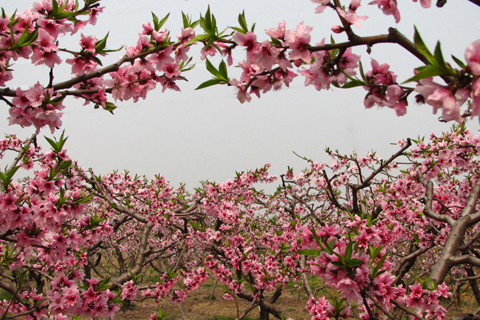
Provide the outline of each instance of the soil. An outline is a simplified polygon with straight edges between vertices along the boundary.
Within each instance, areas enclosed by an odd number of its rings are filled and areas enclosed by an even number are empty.
[[[223,287],[217,285],[212,297],[213,281],[207,281],[204,285],[194,292],[191,293],[180,305],[184,315],[184,320],[234,320],[237,316],[237,309],[235,301],[228,301],[223,299]],[[166,299],[157,304],[151,300],[135,302],[129,310],[117,313],[115,319],[120,320],[147,319],[161,307],[163,313],[167,314],[163,320],[182,320],[180,309],[178,305]],[[310,320],[311,317],[305,308],[307,301],[307,297],[304,291],[299,292],[293,289],[285,291],[275,305],[281,309],[286,319],[291,318],[297,320]],[[472,294],[467,293],[462,294],[460,299],[455,301],[451,306],[446,319],[450,319],[463,316],[470,313],[473,313],[479,308]],[[248,320],[256,320],[259,316],[259,311],[257,306],[243,319]],[[238,298],[239,313],[242,314],[249,307],[250,303]],[[269,319],[276,319],[271,314]],[[449,300],[445,306],[451,303]],[[356,308],[352,307],[352,311]]]

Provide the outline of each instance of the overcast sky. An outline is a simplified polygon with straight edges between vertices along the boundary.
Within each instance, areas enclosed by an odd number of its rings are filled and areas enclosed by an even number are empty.
[[[225,181],[234,177],[236,171],[244,171],[272,162],[272,174],[283,174],[289,165],[299,171],[308,165],[294,155],[292,151],[317,161],[332,162],[323,151],[328,146],[346,154],[355,150],[361,155],[375,149],[385,159],[398,149],[390,144],[402,138],[423,136],[448,130],[452,123],[439,123],[430,106],[417,106],[411,98],[407,114],[399,119],[393,110],[364,109],[363,102],[366,91],[362,88],[316,92],[313,86],[304,87],[301,75],[289,87],[277,92],[269,92],[259,99],[254,96],[251,103],[240,104],[236,99],[234,88],[221,86],[194,91],[197,85],[211,78],[198,54],[194,54],[195,69],[185,74],[189,82],[179,83],[182,92],[161,92],[161,87],[149,93],[148,98],[135,104],[130,101],[117,103],[118,108],[114,116],[102,110],[94,110],[92,105],[82,106],[81,100],[66,99],[63,120],[65,132],[69,137],[66,147],[71,158],[78,160],[82,167],[92,167],[97,174],[126,169],[132,172],[149,177],[158,172],[175,185],[185,181],[189,188],[197,187],[201,180]],[[173,37],[180,32],[182,11],[196,18],[210,6],[220,29],[237,24],[237,16],[244,9],[248,24],[257,22],[256,30],[260,41],[268,38],[263,31],[285,20],[288,28],[294,30],[300,21],[313,27],[312,43],[320,42],[323,37],[330,38],[330,27],[339,23],[333,11],[329,10],[319,15],[314,13],[315,5],[307,0],[286,1],[174,0],[103,0],[104,13],[100,15],[96,26],[89,26],[81,33],[102,38],[109,31],[108,48],[115,48],[125,45],[135,45],[143,22],[151,21],[152,10],[160,18],[170,12],[171,16],[166,25]],[[445,58],[451,62],[450,53],[464,60],[465,47],[479,38],[480,22],[478,16],[480,9],[467,1],[449,1],[444,8],[421,9],[419,2],[400,0],[402,20],[396,25],[392,16],[385,16],[374,6],[362,6],[357,14],[370,16],[356,32],[360,35],[374,35],[386,32],[391,25],[412,39],[414,24],[432,51],[437,40],[441,41]],[[370,55],[362,48],[355,48],[354,53],[361,55],[366,70],[370,70],[370,56],[380,63],[388,62],[398,75],[398,81],[402,82],[411,76],[414,68],[420,66],[420,62],[397,45],[382,44],[374,46]],[[11,88],[18,86],[27,89],[38,81],[46,85],[48,70],[30,65],[27,61],[13,65],[15,80],[8,83]],[[35,129],[8,126],[8,106],[4,104],[0,111],[0,128],[3,133],[16,133],[23,137],[31,135]],[[24,0],[10,1],[0,0],[0,4],[9,15],[17,8],[22,12],[33,2]],[[62,38],[59,46],[75,50],[79,48],[77,37]],[[55,71],[57,82],[68,79],[70,67]],[[121,54],[115,53],[104,62],[115,62]],[[244,52],[237,49],[236,62],[244,59]],[[478,130],[478,120],[468,123],[473,130]],[[40,135],[52,136],[46,127]],[[341,36],[334,35],[337,42],[345,39]],[[211,59],[218,65],[219,57]],[[232,67],[229,73],[236,74]]]

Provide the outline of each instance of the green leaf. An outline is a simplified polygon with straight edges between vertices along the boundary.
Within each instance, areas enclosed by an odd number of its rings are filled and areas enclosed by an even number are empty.
[[[102,53],[106,46],[106,44],[109,33],[107,33],[107,35],[102,39],[96,42],[95,47],[95,52],[98,53]]]
[[[207,57],[206,60],[206,67],[209,72],[213,75],[218,78],[222,78],[222,76],[220,72],[214,67],[208,59]]]
[[[374,279],[378,274],[378,272],[383,265],[386,259],[387,255],[385,254],[381,259],[378,264],[377,264],[372,272],[372,279]]]
[[[246,34],[248,31],[248,27],[246,22],[245,15],[244,11],[243,10],[242,12],[238,17],[238,21],[242,29],[241,33]]]
[[[74,204],[86,204],[90,202],[93,198],[93,194],[93,193],[86,196],[79,199],[75,200]]]
[[[441,49],[441,46],[439,41],[438,41],[434,51],[434,56],[437,63],[439,67],[445,71],[448,71],[448,68],[445,63]]]
[[[331,251],[333,252],[336,240],[334,237],[327,245],[327,246],[330,250]]]
[[[190,20],[188,16],[184,14],[183,10],[182,12],[182,16],[183,26],[184,29],[189,27],[190,25]]]
[[[219,71],[222,76],[222,77],[224,80],[228,80],[227,68],[225,62],[222,60],[219,66]]]
[[[366,79],[363,68],[362,62],[360,60],[359,62],[359,68],[362,79],[365,81]]]
[[[101,66],[103,66],[102,62],[101,61],[98,57],[92,56],[91,55],[91,59],[92,59],[98,64]]]
[[[97,287],[97,291],[104,291],[112,287],[109,285],[107,285],[111,278],[112,277],[107,277],[99,283]]]
[[[451,55],[452,59],[457,63],[457,65],[463,69],[467,67],[466,66],[463,62],[453,55]]]
[[[228,83],[221,79],[216,78],[204,82],[198,86],[195,90],[203,89],[204,88],[214,85],[224,83]]]
[[[117,108],[116,105],[110,102],[106,102],[105,105],[105,110],[106,110],[112,114],[112,115],[114,114],[113,111]]]
[[[353,246],[352,242],[349,242],[346,247],[345,252],[345,261],[349,261],[351,257],[352,253],[352,246]]]
[[[159,26],[159,20],[157,16],[152,12],[151,13],[152,14],[152,18],[154,25],[154,30],[157,31],[158,31],[160,27]]]
[[[169,12],[158,24],[158,29],[155,30],[158,31],[159,31],[159,30],[165,23],[168,19],[170,14]]]
[[[295,252],[302,255],[313,256],[320,256],[321,252],[321,251],[316,250],[312,249],[306,249],[302,250],[299,250]]]
[[[21,47],[25,45],[25,41],[28,36],[29,32],[29,24],[27,24],[27,25],[24,30],[24,31],[20,37],[15,44],[12,45],[12,48],[17,47]]]
[[[360,265],[364,263],[364,261],[359,259],[351,259],[345,263],[348,265],[346,266],[351,267],[355,267]]]
[[[205,40],[211,37],[211,35],[207,34],[200,34],[202,35],[197,35],[193,37],[193,38],[188,41],[186,45],[190,45],[196,42]]]
[[[445,73],[441,70],[431,65],[426,66],[419,68],[416,69],[420,71],[416,74],[416,75],[409,79],[403,82],[405,83],[414,81],[418,81],[422,79],[428,78],[444,74]]]
[[[346,83],[340,88],[349,88],[361,86],[365,86],[368,85],[363,82],[364,81],[357,80],[356,79],[354,80]]]
[[[61,171],[67,169],[71,167],[72,162],[71,160],[65,161],[63,159],[60,163],[59,167],[58,165],[58,170]]]
[[[344,262],[338,261],[332,261],[329,263],[331,263],[336,266],[342,268],[343,268],[346,266],[342,263]]]
[[[58,11],[58,4],[56,0],[52,0],[52,15],[55,17],[57,15]]]
[[[212,31],[212,27],[210,9],[208,5],[208,7],[205,16],[205,17],[203,20],[203,26],[202,26],[207,33],[211,35],[213,34],[214,36],[214,31]]]
[[[281,41],[276,38],[271,37],[271,41],[274,45],[278,45],[280,46],[282,44]]]
[[[229,27],[232,29],[240,33],[244,33],[243,29],[236,27]]]
[[[54,15],[55,19],[68,19],[73,17],[77,14],[74,12],[68,11],[58,12],[55,16]]]
[[[327,253],[331,254],[331,253],[328,248],[324,248],[322,242],[322,241],[318,235],[313,228],[309,230],[312,232],[313,239],[314,238],[317,243],[317,244],[322,250],[326,250],[327,252]],[[292,169],[293,171],[293,168],[288,167],[288,170]]]
[[[433,56],[423,41],[416,27],[415,26],[414,37],[414,43],[415,47],[427,60],[430,64],[434,64],[434,58]]]
[[[4,190],[7,190],[8,186],[11,182],[14,175],[20,167],[21,166],[14,166],[8,171],[1,175],[0,178],[3,182]]]

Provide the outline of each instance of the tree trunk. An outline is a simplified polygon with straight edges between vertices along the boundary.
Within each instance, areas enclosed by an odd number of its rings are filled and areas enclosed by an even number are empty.
[[[269,320],[269,316],[270,312],[265,308],[262,308],[260,305],[260,315],[259,320]]]
[[[477,281],[476,279],[468,279],[470,286],[471,287],[476,300],[478,305],[480,305],[480,290],[478,286]],[[465,267],[468,277],[475,277],[475,273],[471,265],[466,265]]]

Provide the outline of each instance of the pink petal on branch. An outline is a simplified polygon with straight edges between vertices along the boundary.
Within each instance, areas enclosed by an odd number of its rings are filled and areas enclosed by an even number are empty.
[[[393,15],[395,19],[396,24],[400,21],[400,13],[397,7],[397,1],[395,0],[374,0],[369,3],[370,5],[375,4],[382,10],[385,15]]]
[[[480,39],[472,43],[468,46],[465,52],[465,58],[468,66],[474,75],[480,76]]]
[[[288,30],[286,32],[286,42],[288,43],[283,46],[288,46],[291,50],[289,57],[292,60],[302,59],[306,63],[310,63],[311,57],[310,51],[308,49],[311,38],[310,33],[313,29],[313,27],[308,26],[305,27],[303,21],[298,24],[295,32]]]

